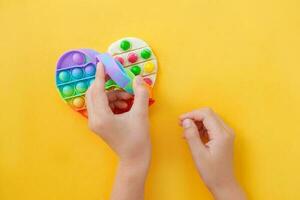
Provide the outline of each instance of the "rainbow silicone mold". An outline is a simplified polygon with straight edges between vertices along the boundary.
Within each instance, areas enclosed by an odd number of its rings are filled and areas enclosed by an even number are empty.
[[[76,50],[72,50],[67,52],[62,55],[57,64],[56,71],[56,85],[61,97],[71,108],[87,117],[87,113],[85,99],[85,93],[94,80],[96,71],[97,57],[99,58],[100,53],[91,49],[80,49]],[[152,88],[155,82],[157,70],[158,67],[156,58],[152,50],[147,43],[142,40],[135,38],[124,38],[111,44],[107,51],[110,54],[126,68],[125,70],[130,70],[135,75],[141,74],[144,78],[145,82],[149,84]],[[108,80],[105,86],[107,90],[117,88],[119,88],[114,81]]]
[[[95,75],[96,71],[96,57],[99,53],[93,50],[89,49],[82,49],[78,50],[75,50],[67,52],[60,58],[57,64],[56,73],[56,84],[59,92],[62,98],[75,110],[85,115],[86,115],[85,95],[86,91],[91,84],[94,80]]]

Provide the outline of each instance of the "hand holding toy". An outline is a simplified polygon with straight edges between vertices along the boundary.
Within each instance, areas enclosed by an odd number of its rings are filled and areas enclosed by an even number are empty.
[[[135,75],[129,70],[124,68],[119,61],[115,60],[113,57],[106,53],[102,54],[101,54],[96,57],[104,66],[105,67],[105,71],[109,76],[118,86],[122,88],[127,92],[133,94],[132,83]]]
[[[85,94],[88,88],[94,80],[95,76],[97,62],[101,61],[104,64],[106,72],[111,79],[108,80],[105,85],[106,90],[117,89],[123,88],[127,92],[133,94],[132,84],[133,80],[136,75],[141,75],[144,77],[144,81],[149,85],[150,98],[152,94],[151,90],[156,79],[157,63],[155,56],[149,46],[142,40],[135,38],[125,38],[113,43],[109,48],[108,53],[101,54],[91,49],[81,49],[69,51],[62,55],[57,64],[56,73],[56,85],[61,96],[74,110],[86,116],[87,114],[85,103]],[[151,105],[154,101],[151,97],[148,104]]]

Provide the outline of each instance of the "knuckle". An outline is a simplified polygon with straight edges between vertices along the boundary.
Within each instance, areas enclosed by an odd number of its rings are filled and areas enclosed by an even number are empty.
[[[235,134],[234,130],[230,127],[227,127],[226,131],[227,129],[227,134],[231,136],[229,137],[235,138]]]
[[[205,107],[201,109],[200,110],[200,111],[208,115],[213,115],[214,113],[213,109],[209,107]]]
[[[142,87],[140,89],[140,96],[144,98],[148,98],[149,94],[148,90],[146,89],[148,88]]]
[[[223,135],[224,140],[229,141],[233,141],[235,137],[234,135],[230,133],[225,131],[225,133]]]
[[[223,138],[226,140],[230,140],[231,138],[230,133],[229,135],[226,131],[223,135]]]
[[[93,131],[94,133],[96,131],[96,127],[94,121],[93,120],[89,120],[88,125],[89,129]]]
[[[96,123],[96,128],[100,130],[102,130],[104,128],[107,123],[103,120],[98,120]]]
[[[96,91],[93,86],[94,85],[90,86],[90,87],[86,92],[86,96],[90,98],[92,98],[94,95],[95,97]]]
[[[233,135],[231,136],[235,137],[235,133],[233,129],[229,127],[229,131],[230,135]]]
[[[188,140],[192,140],[198,137],[197,136],[197,135],[195,131],[191,130],[186,130],[184,133],[184,137]]]
[[[201,161],[204,159],[202,159],[204,155],[203,152],[201,152],[199,148],[194,149],[196,148],[192,149],[192,154],[195,160],[195,163],[198,169],[200,168],[197,166],[201,166]]]
[[[147,109],[135,108],[134,109],[134,116],[138,119],[147,119],[148,117],[148,110]]]
[[[104,119],[99,120],[101,119],[99,119],[95,120],[97,119],[93,119],[89,120],[88,126],[89,128],[90,129],[95,132],[97,132],[101,131],[105,128],[107,124],[109,124],[108,120]]]

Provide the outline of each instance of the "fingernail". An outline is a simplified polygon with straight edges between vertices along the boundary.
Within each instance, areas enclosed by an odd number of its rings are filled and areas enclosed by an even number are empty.
[[[185,119],[183,122],[183,126],[184,128],[188,128],[191,127],[191,121],[189,119]]]

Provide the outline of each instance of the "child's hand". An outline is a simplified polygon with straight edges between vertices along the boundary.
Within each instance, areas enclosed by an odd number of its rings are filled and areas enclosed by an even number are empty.
[[[136,77],[134,83],[135,99],[130,111],[122,114],[116,115],[111,110],[115,108],[123,109],[128,106],[125,101],[133,96],[125,92],[116,91],[106,92],[104,88],[105,82],[105,76],[103,64],[98,63],[95,81],[88,90],[86,95],[89,125],[90,129],[96,133],[116,152],[119,157],[121,162],[127,163],[142,163],[149,164],[151,149],[149,134],[148,109],[148,90],[144,87],[144,82],[141,77]]]
[[[138,200],[143,199],[144,193],[144,184],[146,179],[151,157],[151,147],[149,135],[148,108],[149,94],[144,82],[141,77],[136,77],[133,84],[135,96],[134,102],[129,112],[117,115],[111,110],[118,109],[124,109],[128,106],[125,100],[131,99],[131,95],[118,91],[105,92],[105,79],[104,66],[99,61],[97,68],[96,77],[94,82],[90,87],[86,94],[88,115],[89,125],[90,129],[96,133],[116,152],[120,159],[119,166],[111,197],[111,200]]]
[[[188,143],[194,160],[198,170],[204,182],[211,191],[216,199],[228,199],[232,200],[245,199],[244,193],[235,179],[233,167],[233,151],[234,135],[233,130],[226,125],[220,117],[215,114],[212,110],[208,108],[197,110],[184,114],[180,118],[180,122],[184,129],[184,136]]]

